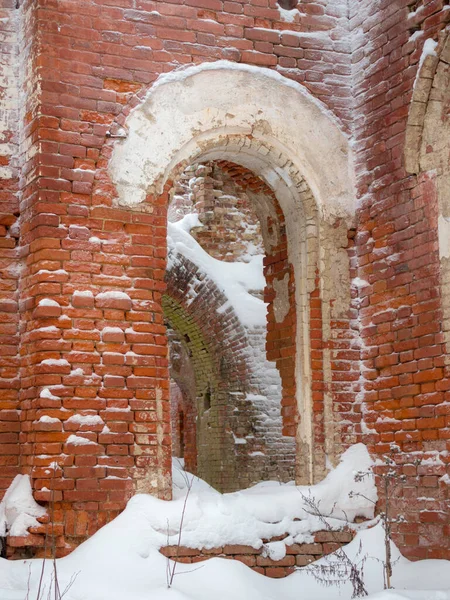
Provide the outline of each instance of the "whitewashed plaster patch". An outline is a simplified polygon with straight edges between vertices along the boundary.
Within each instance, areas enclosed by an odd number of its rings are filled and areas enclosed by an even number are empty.
[[[201,154],[202,150],[213,140],[220,142],[220,138],[229,135],[249,136],[264,143],[280,156],[285,155],[304,176],[312,191],[325,218],[347,217],[354,214],[353,168],[349,144],[334,115],[302,86],[269,69],[221,61],[194,66],[162,76],[152,87],[144,101],[132,111],[127,121],[128,137],[116,143],[110,163],[110,175],[118,190],[120,205],[135,205],[144,201],[148,192],[160,193],[165,182],[176,165]]]

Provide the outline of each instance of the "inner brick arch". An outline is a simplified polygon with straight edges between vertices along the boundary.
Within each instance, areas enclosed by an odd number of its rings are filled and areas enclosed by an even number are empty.
[[[229,407],[229,394],[237,391],[236,386],[238,382],[231,380],[228,388],[224,390],[225,384],[215,364],[213,350],[205,339],[199,325],[191,314],[187,314],[182,305],[167,294],[163,299],[164,314],[169,324],[183,341],[189,355],[195,375],[196,389],[197,424],[196,428],[197,448],[196,473],[219,490],[230,491],[227,487],[228,482],[223,480],[223,476],[234,478],[236,469],[233,464],[228,464],[226,470],[223,469],[223,456],[232,456],[225,431],[226,413]],[[213,428],[209,427],[210,422],[214,424]]]
[[[316,202],[310,189],[296,167],[283,155],[249,136],[231,135],[204,141],[202,152],[176,165],[169,175],[169,181],[176,181],[188,164],[214,161],[236,181],[247,194],[260,222],[265,251],[264,272],[267,283],[264,296],[268,306],[267,358],[276,362],[282,381],[283,434],[296,437],[297,450],[296,479],[302,483],[320,480],[326,471],[325,454],[332,460],[336,453],[334,429],[335,425],[331,407],[325,405],[323,373],[323,347],[311,339],[311,326],[318,331],[312,331],[314,339],[322,336],[322,313],[320,296],[324,291],[320,283],[321,264],[319,258],[321,227]],[[316,373],[312,373],[313,361]]]
[[[266,342],[267,360],[275,362],[281,377],[282,389],[282,400],[283,432],[285,436],[295,437],[298,417],[295,388],[295,367],[296,311],[294,271],[288,257],[288,244],[284,214],[272,189],[258,176],[248,168],[228,160],[217,160],[207,164],[217,166],[236,183],[238,189],[246,195],[260,225],[263,245],[265,250],[264,273],[266,284],[263,295],[268,308],[267,322],[268,330]],[[238,329],[243,330],[241,325]]]
[[[266,419],[259,407],[250,400],[247,394],[259,391],[252,362],[252,344],[251,337],[264,335],[264,331],[243,326],[232,308],[222,309],[229,304],[228,299],[216,285],[192,262],[172,249],[169,253],[169,265],[165,277],[167,288],[162,300],[164,314],[167,322],[182,343],[189,357],[195,379],[195,407],[193,411],[197,416],[196,430],[197,452],[196,462],[189,457],[190,464],[196,467],[196,473],[217,489],[226,492],[244,488],[257,482],[277,476],[282,480],[291,480],[293,475],[293,444],[283,443],[280,423],[278,432],[272,431],[276,424],[272,419],[270,433],[259,426]],[[261,453],[266,457],[265,461],[260,460]]]
[[[442,298],[442,328],[447,351],[450,346],[450,189],[450,120],[449,116],[450,104],[450,26],[440,33],[436,41],[426,40],[433,45],[432,52],[425,52],[416,77],[409,110],[404,151],[405,167],[409,173],[417,175],[422,186],[430,195],[436,208],[432,213],[439,239],[434,240],[435,253],[439,255],[440,265],[439,275]],[[450,364],[448,352],[443,351],[447,365]]]

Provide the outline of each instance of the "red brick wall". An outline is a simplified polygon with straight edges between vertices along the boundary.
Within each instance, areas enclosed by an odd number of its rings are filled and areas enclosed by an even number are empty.
[[[112,208],[115,192],[105,172],[114,141],[106,138],[159,75],[183,64],[225,59],[270,67],[301,83],[337,115],[353,135],[359,203],[355,246],[348,248],[355,274],[368,281],[347,319],[334,323],[332,385],[321,381],[321,352],[327,349],[320,334],[324,308],[318,291],[311,295],[314,370],[313,385],[318,431],[321,426],[322,394],[330,394],[349,431],[345,444],[361,437],[375,454],[385,452],[394,441],[405,453],[398,459],[408,482],[400,492],[398,511],[404,511],[408,522],[398,527],[397,539],[412,557],[448,555],[448,491],[440,477],[448,470],[448,368],[444,366],[436,221],[438,211],[432,175],[408,176],[402,165],[404,134],[412,88],[423,41],[444,27],[450,16],[445,0],[433,0],[408,20],[408,11],[416,5],[406,0],[376,4],[367,0],[352,4],[349,28],[344,3],[302,1],[303,16],[292,23],[281,21],[274,0],[224,1],[220,0],[146,1],[117,0],[113,5],[105,0],[34,0],[20,9],[29,55],[25,77],[28,104],[22,108],[21,232],[20,253],[26,263],[20,285],[21,373],[20,403],[22,470],[32,474],[35,489],[56,487],[56,518],[73,544],[115,515],[135,488],[169,495],[170,452],[167,347],[161,302],[164,284],[167,197],[148,198],[152,213]],[[10,276],[2,293],[0,333],[10,340],[1,347],[12,353],[1,357],[1,379],[8,382],[1,395],[2,457],[0,485],[4,487],[17,470],[16,412],[17,393],[15,279]],[[286,336],[267,340],[269,355],[279,363],[284,385],[283,409],[289,435],[295,432],[293,357],[294,320],[291,313],[286,319]],[[360,350],[354,339],[360,330],[362,344],[361,359],[365,425],[375,431],[370,435],[351,423],[360,419],[353,403],[360,385],[354,352]],[[2,184],[1,196],[7,221],[16,212],[14,176]],[[66,423],[75,412],[100,417],[105,425],[74,427]],[[5,231],[5,246],[0,245],[2,265],[17,259],[14,238]],[[67,436],[74,431],[94,442],[88,446],[66,445]],[[415,461],[438,451],[442,465],[415,465]],[[101,299],[99,291],[122,290],[130,299]],[[289,270],[286,247],[279,247],[276,268]],[[37,423],[43,413],[60,419],[61,425]],[[61,465],[51,482],[45,468],[55,460]],[[58,301],[59,307],[37,307],[44,297]],[[417,26],[425,33],[412,42],[408,38]],[[434,498],[425,512],[417,497]],[[105,326],[120,328],[123,333],[101,334]],[[41,391],[50,385],[52,397],[41,397]],[[77,290],[92,291],[92,298],[75,294]],[[48,493],[37,491],[36,498],[48,501]],[[309,34],[293,36],[288,30]]]
[[[286,556],[279,560],[274,560],[264,555],[264,547],[257,549],[250,546],[240,545],[227,545],[216,548],[199,550],[180,546],[169,546],[161,548],[161,552],[166,556],[177,562],[191,564],[215,557],[237,560],[250,567],[255,571],[272,578],[282,578],[294,572],[295,568],[305,566],[318,559],[333,552],[353,539],[353,533],[349,531],[322,531],[314,534],[314,542],[306,544],[294,544],[286,546]]]
[[[19,242],[19,200],[17,195],[19,179],[18,163],[19,121],[19,107],[18,102],[19,90],[18,69],[19,23],[15,6],[15,2],[6,0],[0,9],[0,33],[2,41],[0,49],[0,119],[1,123],[0,144],[0,330],[0,497],[14,476],[19,473],[19,415],[17,411],[19,399],[19,346],[18,283],[21,264]]]
[[[165,217],[158,216],[158,208],[151,216],[101,207],[91,207],[88,196],[63,191],[60,203],[45,202],[46,210],[54,213],[43,221],[40,214],[31,210],[30,230],[23,229],[30,246],[23,282],[23,300],[27,309],[22,316],[27,330],[22,337],[23,366],[22,371],[22,449],[24,465],[34,478],[34,488],[56,489],[56,515],[64,522],[66,535],[78,537],[92,532],[122,509],[127,498],[137,489],[168,496],[170,480],[163,477],[171,470],[169,445],[158,446],[155,439],[169,439],[170,429],[168,363],[165,330],[160,299],[164,286],[164,269],[153,269],[154,277],[149,281],[147,264],[164,263],[164,257],[154,258],[149,239],[165,252]],[[69,418],[75,414],[100,417],[99,425],[73,424]],[[67,444],[68,434],[74,434],[92,441],[90,445]],[[59,464],[55,479],[48,476],[47,466],[53,460]],[[50,297],[61,306],[38,306],[39,300]],[[38,423],[43,414],[59,419],[61,423]],[[100,291],[118,290],[120,297],[101,296]],[[38,491],[37,498],[49,501],[51,494]],[[43,389],[50,389],[51,397],[42,394]],[[79,291],[94,293],[83,296]]]
[[[396,540],[410,558],[449,557],[448,532],[448,486],[439,478],[449,470],[448,368],[444,367],[446,349],[443,343],[437,220],[437,197],[432,173],[411,177],[404,171],[403,156],[406,124],[413,85],[424,40],[434,38],[449,20],[448,2],[439,0],[425,3],[404,1],[385,4],[380,13],[371,2],[362,2],[352,10],[351,21],[354,28],[362,27],[368,38],[361,37],[353,53],[355,112],[354,128],[359,196],[361,205],[356,243],[358,274],[370,284],[361,290],[360,310],[365,408],[364,420],[374,433],[362,436],[375,456],[388,452],[391,444],[396,444],[403,452],[397,456],[398,471],[406,476],[406,483],[396,490],[396,511],[406,516],[407,522],[396,526]],[[412,42],[408,39],[414,31],[422,32]],[[432,456],[438,464],[420,462]],[[414,17],[408,14],[415,9],[419,9]]]
[[[201,225],[192,229],[191,234],[205,251],[216,259],[229,262],[248,262],[250,249],[251,255],[264,254],[263,242],[261,234],[261,229],[256,213],[244,191],[226,172],[220,169],[216,163],[211,162],[204,165],[200,165],[191,176],[196,178],[191,180],[192,188],[188,188],[188,201],[191,205],[191,211],[198,213]]]

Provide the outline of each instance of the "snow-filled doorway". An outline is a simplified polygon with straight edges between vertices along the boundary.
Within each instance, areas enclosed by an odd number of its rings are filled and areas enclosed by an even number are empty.
[[[286,423],[283,433],[282,404],[295,403],[291,391],[281,380],[294,378],[295,310],[293,273],[288,262],[282,215],[269,188],[248,170],[230,162],[221,161],[189,166],[174,186],[169,211],[168,238],[167,291],[162,300],[169,333],[171,380],[172,447],[174,455],[185,458],[186,468],[223,492],[234,491],[264,480],[288,481],[294,478],[295,450],[294,432]],[[273,334],[277,330],[273,304],[273,279],[276,274],[284,283],[284,298],[278,309],[282,311],[285,334],[282,342]],[[268,324],[266,303],[271,306]],[[270,278],[267,286],[264,273]]]
[[[210,167],[212,163],[236,178],[248,196],[260,223],[266,258],[264,268],[266,280],[265,300],[268,304],[267,358],[275,363],[281,379],[281,410],[284,435],[296,439],[296,480],[306,484],[320,480],[326,471],[327,458],[334,464],[345,445],[354,441],[345,437],[345,422],[338,413],[338,406],[347,410],[350,397],[359,391],[358,383],[335,371],[346,370],[348,365],[333,363],[340,351],[350,347],[355,336],[349,318],[350,296],[349,260],[347,250],[354,206],[350,153],[347,140],[331,115],[300,86],[268,70],[219,62],[190,68],[160,79],[126,120],[127,138],[115,144],[108,170],[119,194],[118,204],[143,208],[165,218],[170,195],[175,196],[188,167]],[[171,293],[167,292],[163,297],[165,318],[183,345],[191,338],[189,331],[180,331],[173,323],[184,308],[175,292]],[[184,227],[169,227],[169,236],[176,237],[175,245],[185,243],[195,225],[187,219]],[[218,314],[222,320],[239,310],[234,305],[224,308],[227,298],[216,298]],[[228,369],[239,382],[239,367],[231,360],[221,366],[229,385]],[[203,410],[212,399],[213,390],[205,384],[204,389],[196,391],[196,398],[203,397]],[[204,361],[208,360],[207,342],[215,337],[204,336],[199,353]],[[183,277],[193,277],[191,290],[195,290],[194,266],[186,263]],[[234,441],[245,438],[231,428],[226,436]],[[260,202],[261,193],[271,201]],[[248,392],[240,386],[235,393]],[[233,356],[240,350],[237,343]]]

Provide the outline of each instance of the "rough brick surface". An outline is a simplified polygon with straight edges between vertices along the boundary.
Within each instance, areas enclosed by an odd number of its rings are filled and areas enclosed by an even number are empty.
[[[168,348],[164,312],[167,210],[173,183],[167,182],[161,195],[150,189],[145,204],[132,208],[120,206],[107,170],[112,151],[126,132],[127,118],[160,74],[188,64],[225,59],[273,69],[288,79],[300,83],[338,119],[344,131],[352,137],[358,207],[352,226],[342,218],[331,222],[318,213],[312,185],[302,187],[302,247],[290,247],[284,234],[290,223],[268,183],[219,156],[220,166],[251,197],[270,196],[275,211],[260,226],[280,235],[265,259],[268,311],[267,357],[276,363],[283,384],[281,405],[286,435],[298,437],[297,480],[317,480],[348,444],[363,440],[374,455],[383,455],[395,443],[397,468],[407,481],[396,493],[394,508],[406,517],[395,530],[396,540],[410,558],[449,557],[449,461],[450,441],[448,338],[450,329],[448,255],[442,234],[448,217],[448,135],[433,136],[433,125],[448,129],[448,46],[444,40],[450,17],[447,0],[380,2],[332,0],[299,3],[293,22],[283,21],[275,0],[250,1],[193,0],[140,2],[95,0],[27,0],[19,4],[5,0],[0,11],[1,46],[0,254],[0,494],[18,472],[30,474],[37,499],[45,503],[51,498],[45,488],[54,490],[56,546],[62,555],[116,515],[136,490],[170,497],[170,420]],[[10,543],[18,556],[23,545],[42,553],[43,531]],[[426,59],[416,80],[422,48],[427,38],[438,42],[435,59]],[[267,148],[267,157],[283,175],[282,152]],[[247,131],[239,140],[243,153],[258,142]],[[60,419],[58,428],[41,427],[43,414]],[[89,445],[68,444],[70,434],[88,438]],[[255,565],[276,577],[285,567]],[[50,479],[43,469],[56,460],[59,467]],[[233,361],[235,383],[245,367]],[[302,321],[297,324],[296,302],[303,306]],[[298,411],[307,390],[307,414]],[[294,268],[302,264],[302,276],[294,282]],[[289,299],[280,309],[278,289]],[[309,428],[310,440],[301,438],[302,427]]]
[[[348,543],[353,539],[353,533],[349,531],[331,532],[325,531],[314,534],[315,543],[306,544],[294,544],[286,547],[286,556],[279,560],[274,560],[266,556],[264,547],[257,549],[250,546],[240,545],[227,545],[217,548],[200,550],[179,546],[167,546],[160,549],[161,554],[178,562],[187,563],[195,563],[215,557],[238,560],[258,572],[272,578],[283,578],[295,571],[295,567],[304,566]],[[269,543],[276,540],[268,540]]]
[[[19,473],[19,437],[20,427],[18,410],[19,406],[19,296],[18,292],[21,263],[21,253],[19,245],[19,203],[17,195],[19,180],[18,162],[19,158],[19,108],[18,104],[19,86],[17,66],[18,60],[19,31],[17,13],[13,2],[2,3],[0,30],[2,42],[0,53],[0,119],[1,123],[0,146],[0,298],[0,475],[0,496],[9,485],[13,477]]]

